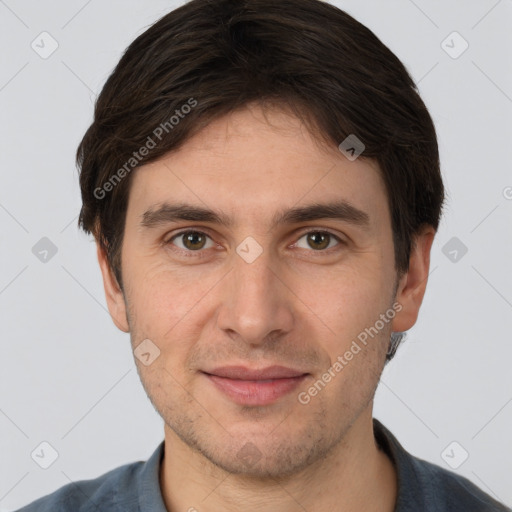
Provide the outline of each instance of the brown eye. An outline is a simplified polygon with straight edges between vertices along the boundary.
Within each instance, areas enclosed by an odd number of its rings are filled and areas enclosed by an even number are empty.
[[[211,238],[203,232],[195,231],[184,231],[172,237],[167,243],[177,245],[181,249],[192,252],[197,251],[204,249],[208,239]],[[180,241],[182,245],[176,244],[173,241]]]
[[[309,233],[307,236],[308,243],[313,249],[318,250],[325,249],[329,244],[330,239],[330,235],[323,233]]]
[[[330,244],[334,241],[338,241],[338,246],[341,241],[338,237],[329,232],[323,231],[311,231],[304,234],[299,240],[306,238],[306,246],[302,245],[302,247],[298,241],[296,245],[299,247],[307,249],[312,249],[315,251],[322,251],[328,248],[334,247]]]

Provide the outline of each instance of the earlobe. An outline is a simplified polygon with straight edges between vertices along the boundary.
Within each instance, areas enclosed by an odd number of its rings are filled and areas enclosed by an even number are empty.
[[[396,297],[396,301],[400,304],[401,308],[395,317],[392,324],[392,331],[403,332],[408,330],[416,323],[420,307],[422,303],[425,292],[428,279],[430,263],[430,254],[435,232],[434,228],[430,226],[426,226],[415,236],[415,243],[411,249],[410,259],[408,272],[401,277],[398,287]]]
[[[126,305],[123,293],[111,269],[105,252],[97,241],[97,252],[98,262],[101,270],[107,305],[114,324],[122,331],[127,333],[130,332],[129,325],[127,319]]]

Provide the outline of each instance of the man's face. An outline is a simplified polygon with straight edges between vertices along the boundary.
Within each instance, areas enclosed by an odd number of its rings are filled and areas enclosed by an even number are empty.
[[[161,353],[148,367],[136,359],[140,377],[151,401],[165,422],[166,436],[194,448],[218,466],[235,473],[278,476],[296,472],[331,452],[358,418],[368,417],[392,330],[392,321],[377,322],[393,306],[396,280],[391,224],[385,187],[375,164],[361,158],[350,162],[335,146],[329,151],[319,146],[298,119],[277,109],[267,114],[268,123],[259,109],[252,107],[215,121],[187,142],[180,150],[135,171],[129,199],[122,252],[122,269],[129,327],[133,349],[148,338]],[[291,221],[273,225],[274,217],[291,208],[344,201],[368,215],[368,224],[337,218]],[[230,227],[210,221],[185,220],[171,221],[146,214],[147,226],[142,225],[144,212],[157,210],[164,204],[184,203],[217,211],[232,221]],[[260,382],[243,382],[212,376],[220,367],[235,366],[258,370],[277,365],[291,369],[300,377]],[[383,326],[355,350],[353,343],[364,330],[373,328]],[[330,369],[331,379],[311,392],[311,388]],[[352,349],[353,357],[348,360],[343,355]],[[342,369],[334,363],[343,359]]]

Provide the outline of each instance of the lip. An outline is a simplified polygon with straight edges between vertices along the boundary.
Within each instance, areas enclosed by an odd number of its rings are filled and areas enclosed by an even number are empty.
[[[259,380],[280,379],[297,377],[306,374],[306,372],[282,366],[275,365],[260,369],[252,369],[242,366],[226,366],[220,367],[204,372],[215,376],[238,380]]]
[[[225,394],[233,401],[241,405],[268,405],[291,392],[304,381],[308,374],[302,371],[280,366],[272,366],[261,369],[251,369],[241,366],[223,366],[203,373],[214,386]]]

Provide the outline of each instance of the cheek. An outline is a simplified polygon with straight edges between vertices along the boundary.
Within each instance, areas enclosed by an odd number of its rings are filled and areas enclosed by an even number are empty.
[[[187,339],[194,339],[194,334],[198,334],[197,315],[202,300],[206,300],[209,292],[211,293],[215,280],[211,272],[208,276],[200,277],[197,272],[193,275],[180,269],[170,269],[168,263],[162,262],[153,264],[135,266],[126,274],[130,276],[129,289],[130,314],[135,336],[139,341],[145,338],[153,339],[161,348],[174,353],[178,348],[174,342],[171,347],[170,340],[180,338],[179,347],[185,347]]]
[[[325,325],[319,324],[324,330],[326,325],[336,341],[334,349],[341,343],[342,348],[347,341],[349,342],[358,335],[361,331],[375,323],[381,313],[385,312],[388,307],[389,284],[385,279],[385,275],[378,270],[378,263],[375,264],[334,270],[325,275],[311,275],[307,278],[307,282],[301,277],[302,284],[297,283],[300,297],[304,297],[304,301]]]

